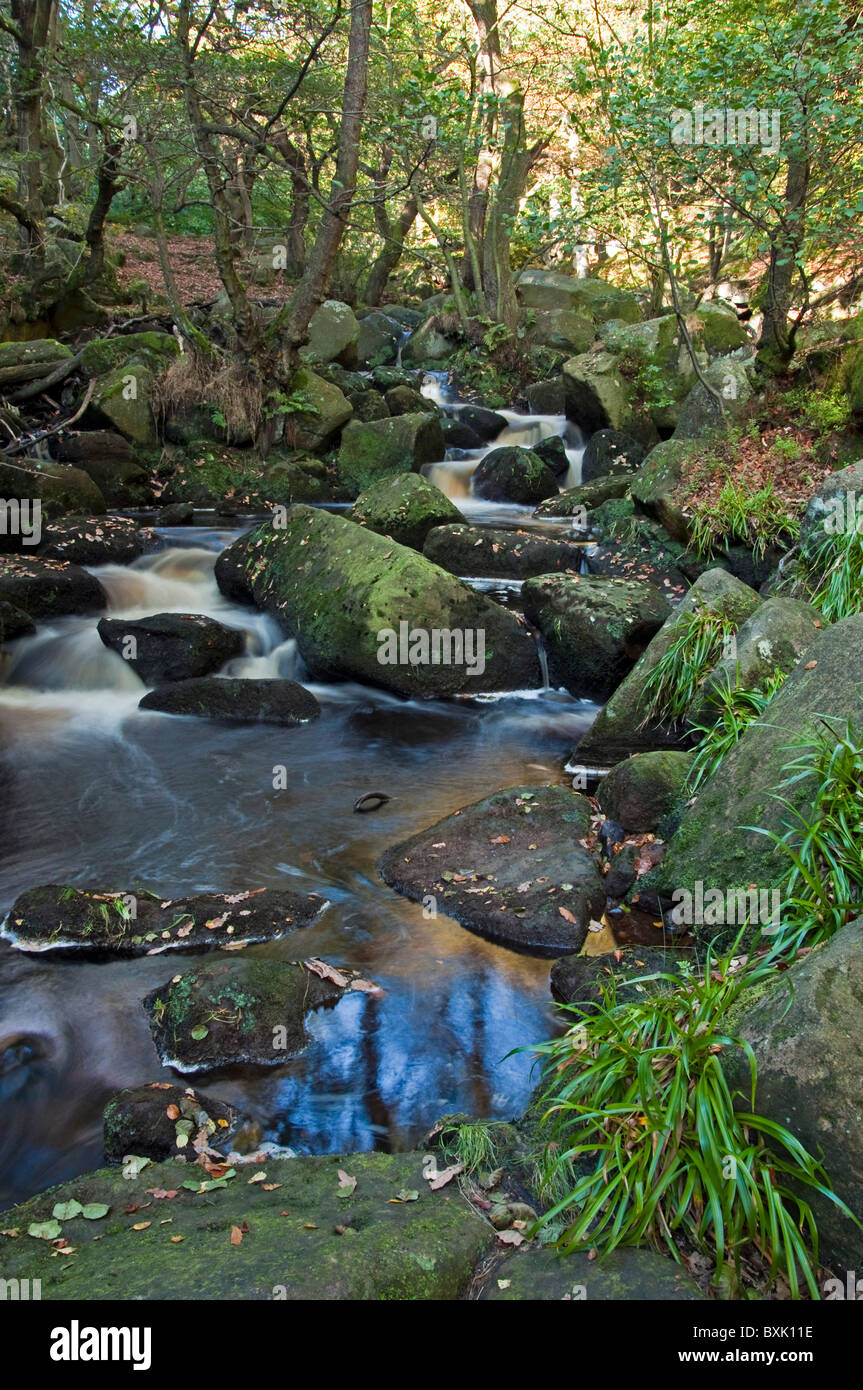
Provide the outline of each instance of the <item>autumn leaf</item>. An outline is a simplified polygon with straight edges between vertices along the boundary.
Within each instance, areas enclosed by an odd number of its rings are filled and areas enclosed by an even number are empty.
[[[497,1239],[499,1243],[506,1245],[518,1246],[525,1242],[525,1237],[518,1230],[507,1230],[498,1232]]]
[[[570,910],[562,906],[561,905],[558,909],[559,914],[567,921],[573,924],[577,924],[577,918]]]
[[[463,1171],[464,1165],[460,1162],[452,1165],[445,1169],[430,1175],[428,1179],[430,1190],[436,1191],[447,1185],[457,1176]]]
[[[243,1239],[243,1233],[239,1226],[233,1225],[231,1226],[230,1243],[234,1246],[240,1245]]]
[[[357,1178],[348,1174],[343,1170],[339,1168],[338,1175],[340,1192],[338,1196],[345,1197],[350,1197],[353,1193],[357,1185]]]

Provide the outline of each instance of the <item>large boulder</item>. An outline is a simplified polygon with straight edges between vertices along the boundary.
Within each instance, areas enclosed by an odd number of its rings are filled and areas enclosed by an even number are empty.
[[[395,474],[417,471],[425,464],[439,461],[444,458],[445,448],[438,416],[425,412],[416,412],[370,422],[352,422],[343,431],[338,461],[339,476],[344,486],[357,495],[382,478]]]
[[[367,369],[396,362],[398,347],[404,330],[401,324],[383,312],[374,312],[364,316],[360,322],[357,346],[358,365]]]
[[[179,355],[180,348],[176,338],[172,334],[148,331],[102,339],[90,339],[81,350],[81,367],[85,374],[96,377],[130,365],[144,365],[156,372],[163,370]]]
[[[733,359],[720,358],[708,365],[702,372],[707,385],[700,381],[695,383],[681,406],[673,438],[680,440],[693,439],[717,430],[724,429],[740,415],[742,408],[752,396],[751,366]]]
[[[4,393],[16,387],[47,376],[73,356],[71,349],[53,339],[34,339],[29,341],[0,343],[0,390]]]
[[[57,446],[57,457],[61,462],[70,463],[87,474],[96,485],[108,506],[129,507],[145,505],[152,500],[152,491],[146,470],[129,441],[115,431],[103,430],[89,430],[70,434],[61,439]]]
[[[692,753],[672,750],[656,750],[640,754],[617,764],[600,782],[597,797],[600,808],[606,816],[630,834],[656,831],[685,795],[687,781],[693,758]]]
[[[850,530],[863,530],[863,460],[851,464],[831,474],[809,499],[802,519],[799,543],[802,556],[806,559],[813,559],[829,537],[845,534]]]
[[[440,526],[428,533],[423,551],[426,558],[450,572],[466,577],[526,579],[535,576],[569,571],[577,573],[583,552],[579,544],[567,538],[525,530],[507,530],[461,524]]]
[[[681,494],[692,457],[692,444],[675,438],[657,444],[647,455],[631,479],[631,494],[635,502],[651,517],[658,521],[673,538],[685,543],[690,535]]]
[[[605,891],[595,858],[580,844],[589,831],[591,809],[588,800],[565,787],[508,788],[457,812],[384,852],[379,865],[383,879],[398,892],[452,918],[475,933],[539,955],[578,951],[585,941],[590,921],[600,915],[605,905]]]
[[[512,614],[409,549],[337,515],[298,504],[288,512],[285,527],[263,526],[227,549],[216,564],[216,578],[236,596],[243,583],[258,606],[273,614],[294,637],[313,677],[358,679],[410,696],[527,688],[541,684],[536,645]],[[462,655],[448,640],[451,634],[463,640]]]
[[[420,475],[413,473],[401,473],[381,479],[362,493],[350,511],[353,520],[379,534],[389,536],[401,545],[420,550],[432,529],[463,521],[463,517],[454,504],[436,487]]]
[[[553,685],[563,685],[574,696],[603,702],[610,697],[672,613],[668,600],[655,587],[632,580],[548,575],[528,580],[521,589],[525,616],[539,629],[548,658],[549,677]]]
[[[619,357],[602,347],[570,358],[564,363],[562,370],[564,386],[566,415],[589,435],[598,430],[611,428],[617,431],[643,433],[644,425],[639,419],[631,384],[619,369]]]
[[[588,315],[564,308],[535,311],[532,324],[529,329],[529,339],[533,343],[573,355],[585,352],[590,348],[596,336],[593,319]]]
[[[601,429],[592,434],[586,446],[582,460],[582,482],[611,475],[634,472],[646,456],[644,445],[624,432],[608,429]]]
[[[671,1301],[700,1301],[704,1296],[684,1267],[666,1256],[645,1248],[619,1248],[596,1259],[593,1252],[583,1251],[562,1254],[549,1247],[534,1245],[511,1253],[504,1261],[485,1270],[478,1286],[477,1299],[484,1301],[585,1301],[590,1305],[600,1301],[613,1302],[618,1306],[635,1301],[652,1301],[660,1306]]]
[[[436,320],[432,316],[411,333],[405,344],[401,359],[407,364],[422,366],[432,366],[445,364],[459,349],[460,344],[457,338],[442,331],[437,325]]]
[[[791,779],[784,770],[795,757],[795,748],[810,744],[824,731],[824,719],[863,725],[863,615],[854,615],[818,633],[761,718],[749,725],[683,815],[656,878],[656,890],[668,898],[677,890],[695,893],[695,882],[724,893],[754,885],[765,891],[784,881],[792,867],[791,858],[763,830],[780,836],[795,823],[795,811],[808,812],[818,791],[811,777]],[[719,926],[696,926],[697,935],[730,943],[738,929],[733,923]]]
[[[100,619],[97,630],[103,643],[124,658],[145,684],[150,685],[208,675],[242,652],[245,642],[243,633],[206,616],[191,614],[161,613],[141,619]]]
[[[50,522],[44,527],[37,553],[40,557],[70,561],[77,564],[88,566],[107,564],[129,564],[150,550],[156,548],[157,542],[151,530],[139,527],[135,518],[115,515],[104,517],[69,516]]]
[[[621,498],[629,491],[629,477],[624,474],[615,474],[593,479],[549,497],[538,506],[535,513],[536,517],[568,517],[584,515],[607,501]]]
[[[472,475],[472,489],[475,496],[487,500],[534,506],[549,497],[558,495],[559,487],[555,474],[541,458],[531,450],[516,446],[505,446],[493,450],[482,458]]]
[[[171,950],[195,950],[275,940],[312,925],[327,908],[328,901],[319,895],[269,889],[257,889],[226,893],[208,893],[165,899],[146,891],[88,889],[52,884],[28,890],[17,898],[3,923],[2,937],[23,952],[59,951],[77,954],[152,955]]]
[[[350,306],[337,300],[326,300],[316,310],[309,324],[307,345],[300,352],[304,360],[324,364],[335,361],[349,368],[356,364],[358,355],[357,347],[360,331],[360,326]]]
[[[227,679],[216,676],[203,676],[173,681],[169,684],[158,686],[142,698],[138,708],[174,715],[237,723],[269,723],[287,726],[300,725],[318,717],[321,709],[314,696],[302,686],[291,680],[260,678]]]
[[[339,430],[349,422],[353,413],[353,407],[338,386],[306,367],[302,367],[296,372],[292,380],[292,390],[307,401],[307,407],[291,417],[286,427],[286,438],[290,435],[288,442],[297,448],[315,453],[327,448]]]
[[[823,624],[818,611],[806,603],[786,597],[776,597],[767,600],[758,606],[737,631],[731,652],[718,662],[704,682],[699,695],[687,711],[687,718],[694,724],[709,723],[716,710],[714,699],[717,693],[733,687],[749,691],[763,688],[774,674],[790,672],[811,644]]]
[[[700,606],[730,620],[739,629],[759,603],[758,595],[724,570],[712,569],[701,575],[653,639],[632,670],[610,698],[578,746],[579,759],[613,764],[631,753],[676,746],[680,740],[677,731],[666,723],[646,718],[643,694],[645,679],[658,663],[680,631],[680,624]]]
[[[863,1221],[863,1064],[859,1042],[863,1016],[863,918],[858,918],[780,977],[777,984],[735,1018],[731,1031],[752,1046],[757,1067],[755,1112],[789,1129],[810,1153],[821,1159],[838,1197]],[[844,1297],[845,1271],[860,1270],[863,1263],[863,1231],[829,1199],[803,1188],[818,1225],[820,1262],[840,1276]],[[730,1083],[741,1088],[740,1106],[749,1111],[749,1068],[739,1050],[722,1061]]]
[[[153,447],[158,441],[156,425],[152,406],[155,374],[151,368],[139,362],[129,362],[116,367],[97,379],[84,421],[94,418],[100,423],[106,423],[135,444]]]
[[[456,1181],[434,1191],[426,1179],[429,1155],[417,1152],[391,1154],[375,1153],[268,1159],[263,1163],[227,1170],[232,1176],[212,1180],[201,1165],[173,1161],[149,1165],[135,1177],[124,1177],[118,1166],[79,1176],[4,1214],[4,1227],[23,1231],[51,1220],[56,1204],[98,1205],[106,1214],[98,1219],[63,1221],[63,1231],[78,1254],[59,1261],[50,1241],[30,1238],[4,1239],[4,1278],[40,1280],[42,1300],[114,1302],[120,1287],[126,1300],[180,1304],[193,1291],[196,1298],[224,1305],[226,1301],[371,1302],[458,1300],[466,1294],[475,1268],[494,1242],[494,1230],[464,1199]],[[243,1238],[231,1245],[234,1228]],[[141,1230],[139,1214],[151,1221]]]
[[[0,495],[8,502],[15,499],[32,503],[38,500],[43,521],[71,513],[94,515],[105,513],[106,505],[102,493],[87,473],[78,468],[62,464],[26,458],[7,463],[0,461]]]
[[[107,607],[107,596],[98,580],[81,567],[66,562],[43,560],[15,555],[0,557],[0,601],[8,603],[35,619],[96,612]]]
[[[617,318],[631,324],[638,322],[642,317],[636,296],[629,291],[620,289],[599,278],[579,278],[548,270],[530,267],[521,273],[517,286],[518,295],[524,307],[541,311],[570,311],[587,317],[597,323]]]

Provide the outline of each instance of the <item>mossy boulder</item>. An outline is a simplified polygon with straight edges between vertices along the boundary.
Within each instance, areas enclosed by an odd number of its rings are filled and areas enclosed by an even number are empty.
[[[583,515],[605,502],[623,497],[629,490],[629,477],[624,474],[602,476],[558,493],[544,501],[537,508],[535,514],[538,518],[549,517],[567,517]]]
[[[707,386],[701,380],[695,383],[681,406],[674,434],[676,440],[694,439],[719,430],[726,430],[740,416],[742,409],[753,394],[750,365],[735,360],[719,359],[706,367],[703,373]]]
[[[106,504],[103,495],[90,476],[83,470],[68,465],[32,459],[15,460],[14,465],[0,461],[0,495],[6,500],[39,501],[43,520],[49,520],[72,513],[96,516],[105,512]]]
[[[372,422],[352,422],[343,432],[338,461],[340,481],[357,496],[383,477],[419,470],[424,464],[440,461],[444,456],[445,448],[438,416],[425,412],[417,412]]]
[[[475,496],[487,500],[533,506],[559,493],[559,486],[555,475],[542,458],[531,450],[516,446],[505,446],[493,450],[482,458],[472,475],[472,490]]]
[[[464,520],[456,506],[436,487],[417,473],[405,473],[383,478],[362,493],[351,510],[351,519],[377,533],[390,536],[400,544],[421,551],[425,540],[432,529]]]
[[[105,1158],[108,1163],[121,1163],[125,1157],[133,1155],[159,1162],[180,1156],[188,1159],[195,1151],[189,1142],[193,1136],[213,1150],[224,1149],[235,1132],[240,1116],[234,1108],[187,1087],[157,1082],[120,1091],[110,1099],[105,1108],[103,1121]]]
[[[66,562],[8,555],[0,557],[0,601],[8,603],[35,619],[40,619],[97,612],[107,607],[107,595],[98,580],[83,568]]]
[[[863,1221],[863,1171],[859,1160],[863,1149],[863,1065],[858,1042],[863,1021],[863,918],[858,918],[780,977],[774,987],[734,1019],[734,1032],[753,1047],[757,1069],[755,1112],[789,1128],[810,1153],[821,1159],[837,1196],[848,1206],[858,1222]],[[818,1228],[820,1262],[839,1275],[844,1290],[846,1270],[860,1270],[863,1259],[863,1231],[828,1198],[804,1188],[805,1200],[811,1204]],[[739,1049],[722,1062],[731,1085],[741,1088],[740,1106],[749,1110],[749,1067]]]
[[[546,310],[538,310],[534,312],[533,322],[528,331],[529,340],[533,343],[552,348],[573,355],[588,351],[597,334],[591,316],[565,308]]]
[[[154,373],[151,368],[139,362],[127,362],[116,367],[97,379],[96,387],[87,410],[87,416],[109,424],[134,443],[142,445],[156,445],[157,434],[152,405]]]
[[[673,611],[667,600],[655,587],[634,581],[548,574],[528,580],[521,589],[525,616],[540,630],[547,657],[551,684],[563,686],[576,697],[601,701],[610,697]]]
[[[129,441],[114,430],[87,430],[64,436],[57,446],[57,456],[60,461],[70,463],[87,474],[95,484],[109,507],[128,507],[143,506],[152,501],[153,494],[147,471]]]
[[[156,685],[162,682],[182,680],[209,674],[243,651],[245,643],[244,633],[206,616],[195,614],[160,613],[141,619],[101,619],[97,629],[103,644],[123,657],[146,685]]]
[[[552,435],[532,446],[532,450],[547,466],[558,480],[565,477],[569,471],[570,463],[566,450],[566,446],[563,437],[559,435]]]
[[[621,319],[628,323],[638,323],[642,315],[635,295],[597,277],[578,278],[557,272],[531,267],[521,272],[517,286],[519,299],[526,308],[552,312],[564,310],[580,314],[597,323],[612,319]]]
[[[308,361],[325,364],[334,361],[349,368],[355,365],[358,359],[358,341],[360,333],[360,326],[350,306],[338,300],[325,300],[314,313],[309,324],[307,345],[301,351],[301,356]]]
[[[665,722],[647,716],[644,700],[644,682],[679,633],[681,623],[698,608],[705,608],[728,619],[737,628],[744,623],[759,603],[759,595],[722,569],[711,569],[702,574],[653,639],[632,670],[610,698],[578,746],[579,759],[613,763],[631,753],[678,746],[680,733]]]
[[[653,993],[669,993],[674,986],[672,981],[661,979],[642,982],[642,977],[653,975],[671,975],[679,979],[683,965],[689,958],[686,953],[663,948],[629,945],[607,955],[589,956],[569,955],[555,961],[550,971],[550,986],[553,997],[560,1004],[577,1006],[585,1018],[594,1015],[602,1003],[604,993],[614,983],[616,1003],[636,1003]]]
[[[808,814],[818,789],[812,776],[789,781],[785,768],[824,728],[823,719],[863,724],[863,615],[854,615],[818,633],[763,715],[748,727],[682,817],[679,827],[669,841],[666,857],[656,874],[656,891],[668,897],[677,889],[693,892],[696,881],[722,891],[744,889],[752,883],[764,891],[783,882],[792,868],[792,860],[763,830],[780,836],[795,823],[795,811]],[[705,939],[715,936],[728,945],[737,933],[734,925],[711,927],[706,924],[695,930]]]
[[[653,1301],[661,1304],[672,1301],[700,1301],[704,1296],[684,1267],[667,1257],[645,1248],[622,1248],[595,1259],[587,1251],[562,1254],[551,1248],[530,1245],[519,1249],[485,1272],[477,1296],[485,1301],[585,1301],[588,1306],[599,1301],[614,1302],[621,1305],[634,1301]]]
[[[13,341],[0,343],[0,372],[13,368],[25,366],[42,366],[46,364],[57,364],[72,357],[72,352],[69,347],[53,339],[42,338],[25,341]]]
[[[312,677],[362,680],[410,696],[535,687],[541,683],[536,645],[513,615],[411,550],[340,516],[299,505],[289,509],[284,528],[267,525],[234,543],[218,559],[215,577],[235,595],[242,584],[258,606],[273,614],[296,640]],[[484,669],[456,659],[448,660],[452,648],[441,649],[441,661],[420,645],[405,652],[406,660],[390,660],[381,633],[401,634],[403,623],[411,631],[464,634],[466,652],[468,635],[484,634]]]
[[[563,364],[566,416],[587,433],[610,428],[620,432],[639,428],[636,405],[631,384],[618,367],[618,355],[601,348],[572,357]]]
[[[337,385],[304,366],[295,373],[291,383],[292,392],[297,393],[305,403],[305,408],[291,415],[286,426],[286,434],[297,448],[315,453],[325,450],[338,432],[351,420],[353,409],[347,398]]]
[[[180,352],[179,344],[172,334],[150,331],[99,339],[92,339],[82,347],[81,367],[85,374],[92,377],[102,376],[129,365],[144,365],[157,372],[164,369]]]
[[[699,576],[690,570],[684,546],[672,539],[660,525],[637,513],[630,498],[610,500],[588,514],[587,524],[590,534],[600,536],[599,543],[585,550],[584,566],[589,574],[604,577],[623,577],[636,579],[660,588],[671,601],[677,601],[689,590],[691,580]],[[712,567],[720,563],[714,560],[700,568]]]
[[[647,455],[631,479],[631,494],[635,502],[651,517],[658,521],[673,538],[685,543],[690,535],[682,503],[677,500],[693,460],[693,447],[689,442],[672,439],[657,444]]]
[[[4,1214],[4,1228],[22,1230],[20,1238],[1,1237],[5,1277],[40,1279],[42,1300],[85,1301],[142,1300],[273,1301],[455,1301],[466,1293],[475,1268],[495,1240],[491,1226],[470,1207],[455,1181],[438,1191],[429,1189],[422,1153],[366,1154],[270,1160],[210,1186],[205,1168],[173,1161],[150,1165],[133,1181],[113,1167],[75,1178]],[[55,1204],[72,1201],[107,1205],[108,1213],[100,1220],[63,1222],[65,1237],[78,1250],[75,1258],[57,1259],[49,1242],[26,1237],[28,1226],[50,1220]],[[156,1199],[148,1189],[178,1192],[174,1199]],[[343,1185],[339,1170],[357,1180],[352,1191]],[[232,1227],[243,1233],[240,1244],[231,1244]],[[248,1178],[262,1173],[268,1180],[249,1183]],[[152,1224],[136,1231],[142,1217]]]
[[[813,559],[831,536],[843,535],[849,530],[863,527],[863,465],[862,460],[843,467],[829,476],[809,499],[802,519],[799,543],[801,554],[807,559]]]
[[[261,958],[236,957],[211,961],[172,979],[149,994],[143,1004],[161,1063],[185,1074],[230,1065],[277,1066],[305,1051],[313,1040],[304,1026],[307,1015],[318,1008],[336,1006],[350,985],[350,976],[330,967],[323,967],[337,978],[331,978],[304,963]]]
[[[506,530],[466,524],[439,526],[428,534],[423,552],[427,559],[452,573],[468,577],[525,579],[537,575],[579,571],[583,551],[579,544],[567,538],[525,530]]]
[[[736,633],[733,652],[720,660],[704,682],[696,699],[687,711],[687,718],[694,724],[711,723],[717,712],[715,697],[717,693],[730,688],[738,688],[749,691],[763,688],[774,675],[791,671],[812,643],[823,624],[818,610],[801,601],[785,597],[769,598],[758,606]]]
[[[453,814],[383,853],[379,868],[384,881],[410,899],[427,902],[431,895],[436,909],[478,934],[541,956],[579,950],[587,935],[589,922],[603,911],[606,896],[595,858],[580,844],[590,829],[590,802],[565,787],[510,787]]]
[[[457,338],[442,331],[437,325],[436,319],[433,317],[428,319],[412,332],[403,347],[402,360],[407,364],[426,366],[445,365],[459,350],[460,344]],[[390,360],[395,361],[395,352]]]
[[[52,950],[91,954],[158,954],[164,951],[213,948],[239,942],[252,943],[273,940],[314,924],[329,904],[321,895],[269,889],[257,889],[226,893],[208,893],[176,898],[163,898],[148,892],[77,888],[66,885],[48,885],[28,890],[17,898],[3,923],[2,936],[20,950],[37,952]]]
[[[221,722],[244,723],[267,723],[294,727],[316,718],[320,715],[320,706],[311,692],[292,680],[245,678],[228,679],[216,676],[205,676],[177,680],[158,686],[146,694],[139,703],[140,709],[187,717],[204,718]]]
[[[420,413],[437,414],[437,406],[420,392],[415,386],[406,384],[398,384],[388,389],[385,394],[385,402],[389,414],[394,417],[402,415]]]
[[[357,347],[357,359],[360,366],[367,368],[373,368],[390,364],[396,361],[398,346],[404,330],[401,324],[382,312],[374,312],[365,316],[360,320]]]
[[[627,833],[655,832],[684,796],[693,755],[689,752],[670,750],[656,750],[640,754],[617,764],[600,782],[597,797],[601,809],[605,815],[622,826]]]

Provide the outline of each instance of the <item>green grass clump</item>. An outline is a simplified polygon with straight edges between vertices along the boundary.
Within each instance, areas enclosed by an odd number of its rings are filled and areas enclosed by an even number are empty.
[[[726,681],[710,694],[710,703],[717,709],[717,717],[712,723],[692,725],[692,731],[701,735],[687,781],[689,791],[694,792],[702,783],[710,778],[728,752],[734,747],[750,724],[759,719],[786,678],[786,673],[777,670],[762,688],[745,690],[733,684],[726,671]]]
[[[466,1176],[481,1169],[493,1169],[497,1167],[498,1149],[497,1131],[501,1129],[501,1122],[481,1120],[454,1124],[448,1127],[443,1120],[442,1140],[444,1151],[448,1159],[461,1162]]]
[[[783,888],[782,929],[775,947],[787,955],[803,945],[812,946],[834,934],[863,911],[863,735],[851,725],[823,718],[816,738],[798,751],[798,756],[784,765],[784,780],[775,794],[790,812],[791,822],[782,836],[761,827],[751,827],[772,839],[791,859],[791,870]],[[805,811],[795,806],[781,792],[804,780],[811,784],[812,798]]]
[[[761,558],[772,545],[786,542],[799,535],[800,521],[788,512],[772,481],[756,491],[745,483],[737,484],[729,475],[715,503],[699,503],[694,506],[690,524],[691,534],[690,546],[699,559],[707,559],[719,546],[740,543],[751,549],[756,558]]]
[[[721,657],[726,641],[736,630],[736,625],[729,619],[703,605],[682,616],[675,629],[676,635],[666,651],[645,679],[641,697],[645,710],[642,726],[652,721],[674,723],[680,720],[695,697],[703,680]]]
[[[811,603],[818,608],[827,621],[834,622],[863,611],[863,534],[855,528],[841,533],[826,533],[824,539],[813,553],[802,555],[789,582],[801,582]]]
[[[784,1274],[795,1298],[804,1286],[817,1299],[818,1233],[806,1190],[828,1196],[844,1210],[820,1164],[788,1129],[754,1112],[756,1064],[750,1044],[728,1034],[723,1021],[731,1005],[766,966],[733,971],[729,958],[707,959],[704,975],[665,995],[655,993],[640,1001],[617,1005],[613,980],[607,985],[599,1012],[538,1049],[546,1061],[543,1125],[551,1131],[541,1167],[547,1192],[557,1197],[538,1225],[561,1231],[555,1244],[565,1252],[594,1247],[605,1253],[619,1246],[649,1243],[667,1248],[677,1261],[692,1246],[715,1259],[715,1282],[738,1291],[742,1288],[741,1252],[756,1246],[773,1275]],[[720,1059],[740,1048],[748,1065],[747,1110],[737,1110]]]

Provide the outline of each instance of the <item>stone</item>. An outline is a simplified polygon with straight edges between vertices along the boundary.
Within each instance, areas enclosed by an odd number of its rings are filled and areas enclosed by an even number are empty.
[[[97,630],[104,644],[123,658],[147,686],[209,675],[244,650],[245,636],[240,630],[228,627],[209,617],[193,614],[162,613],[144,618],[101,618]]]
[[[465,523],[458,525],[441,525],[428,533],[423,551],[426,558],[451,573],[467,577],[524,579],[534,576],[579,570],[583,549],[581,545],[565,537],[542,534],[532,530],[499,530],[485,526],[479,527]]]
[[[425,464],[439,461],[444,457],[445,449],[438,416],[420,412],[367,423],[353,422],[344,429],[338,461],[339,476],[344,486],[357,495],[385,476],[419,470]]]
[[[191,1134],[197,1138],[203,1128],[211,1149],[224,1150],[235,1133],[240,1116],[233,1107],[189,1088],[160,1082],[122,1090],[108,1100],[104,1114],[104,1146],[106,1162],[119,1165],[129,1155],[148,1158],[155,1163],[180,1156],[187,1157],[190,1137],[187,1122],[192,1122]],[[172,1106],[178,1113],[179,1121],[169,1118],[166,1112]]]
[[[81,567],[65,562],[16,556],[0,556],[0,602],[7,602],[34,619],[40,619],[96,612],[107,607],[107,596],[98,580]]]
[[[302,686],[290,680],[240,678],[234,679],[207,676],[173,681],[169,684],[158,686],[143,697],[138,708],[168,714],[242,723],[267,723],[289,726],[302,724],[319,717],[320,707],[314,696]]]
[[[549,497],[558,495],[559,487],[555,475],[542,459],[531,450],[515,446],[506,446],[492,450],[482,458],[473,474],[472,489],[475,496],[488,500],[530,505],[535,505]]]
[[[686,785],[693,759],[693,753],[673,750],[656,750],[640,754],[619,763],[601,780],[596,798],[603,813],[621,825],[626,832],[632,834],[657,831],[686,794]]]
[[[350,306],[337,300],[325,300],[314,313],[309,324],[307,345],[301,351],[301,356],[304,360],[324,364],[335,361],[349,368],[357,363],[360,326]]]
[[[507,789],[459,811],[384,852],[379,867],[383,880],[401,894],[427,905],[430,897],[435,909],[480,935],[541,956],[579,950],[587,936],[589,922],[602,913],[606,897],[596,861],[580,843],[590,829],[590,802],[565,787],[540,787]]]
[[[362,493],[350,511],[353,520],[379,534],[390,536],[400,544],[421,551],[425,541],[432,529],[463,521],[463,517],[455,505],[436,487],[417,473],[405,473],[383,478]]]
[[[610,475],[634,472],[644,459],[646,451],[643,444],[626,433],[610,429],[601,429],[592,434],[585,449],[582,461],[582,482]]]

